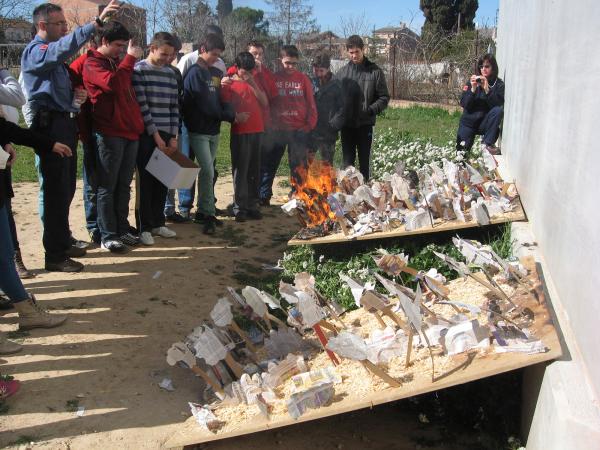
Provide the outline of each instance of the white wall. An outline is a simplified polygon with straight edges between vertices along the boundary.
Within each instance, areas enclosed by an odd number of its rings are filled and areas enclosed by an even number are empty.
[[[575,415],[584,411],[593,436],[599,438],[591,448],[600,448],[600,440],[596,423],[600,385],[600,0],[501,0],[500,7],[497,52],[501,78],[506,81],[506,98],[502,148],[510,171],[515,177],[535,238],[539,244],[552,296],[571,355],[568,361],[559,363],[544,379],[532,427],[531,448],[542,448],[544,441],[551,448],[559,448],[555,434],[560,427],[548,425],[560,422],[561,411],[551,411],[561,404],[557,389],[567,389],[560,395],[575,396],[586,404],[571,405]]]

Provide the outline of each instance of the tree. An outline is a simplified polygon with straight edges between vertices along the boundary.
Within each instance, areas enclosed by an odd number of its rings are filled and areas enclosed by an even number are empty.
[[[225,58],[230,60],[234,59],[236,54],[245,49],[246,44],[251,40],[257,38],[263,40],[267,37],[269,22],[264,20],[264,11],[246,7],[241,7],[233,10],[231,14],[225,18],[221,25],[224,33],[226,47]]]
[[[422,35],[434,33],[445,33],[458,32],[461,30],[470,30],[474,29],[474,20],[476,12],[478,8],[478,0],[420,0],[420,8],[425,17],[425,22],[422,29]]]
[[[272,29],[278,37],[282,38],[286,44],[290,44],[298,35],[319,30],[316,20],[313,16],[313,8],[309,1],[305,0],[266,0],[266,3],[270,5],[272,10],[269,16],[269,21]]]
[[[190,42],[197,43],[203,35],[205,30],[208,25],[214,23],[215,19],[213,12],[207,3],[201,0],[166,0],[163,7],[164,20],[171,32],[177,34],[182,42]]]
[[[352,14],[345,16],[340,16],[337,29],[342,37],[346,38],[352,35],[364,36],[370,34],[372,26],[365,11],[360,14]]]
[[[217,6],[216,8],[218,19],[220,24],[222,24],[224,19],[232,13],[233,9],[233,1],[231,0],[218,0]]]

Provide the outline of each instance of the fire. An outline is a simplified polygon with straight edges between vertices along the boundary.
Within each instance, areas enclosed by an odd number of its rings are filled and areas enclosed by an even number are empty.
[[[305,217],[308,226],[317,226],[323,224],[329,219],[335,219],[335,215],[331,210],[330,206],[327,201],[328,196],[337,190],[336,178],[334,169],[327,161],[323,161],[316,158],[309,162],[308,167],[300,166],[295,170],[295,176],[290,177],[293,190],[293,197],[302,202],[304,206]]]

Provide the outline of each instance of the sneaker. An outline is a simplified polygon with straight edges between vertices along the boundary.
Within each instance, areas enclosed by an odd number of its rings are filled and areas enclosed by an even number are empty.
[[[153,238],[151,233],[147,231],[141,233],[140,238],[140,242],[144,245],[149,246],[154,245],[155,242]]]
[[[241,211],[235,215],[235,221],[238,222],[246,222],[248,218],[247,214],[245,212]]]
[[[85,249],[89,247],[89,243],[81,240],[76,239],[71,236],[71,246],[83,249]]]
[[[47,271],[60,272],[79,272],[84,269],[84,265],[69,258],[65,260],[60,262],[45,262],[45,268]]]
[[[176,232],[172,230],[165,226],[160,226],[162,227],[153,228],[152,230],[152,234],[160,236],[166,238],[172,238],[176,236]]]
[[[120,241],[120,240],[112,239],[114,240],[109,240],[101,242],[101,248],[107,250],[108,250],[113,253],[123,253],[127,252],[127,246]]]
[[[130,232],[128,232],[120,236],[120,241],[124,244],[131,246],[135,246],[139,244],[140,240],[139,236],[137,234],[133,234]]]
[[[247,215],[248,219],[253,220],[261,220],[263,217],[262,213],[260,211],[256,210],[249,210],[248,212],[247,210]]]
[[[261,198],[259,201],[260,206],[266,207],[270,206],[270,198]]]
[[[186,223],[190,221],[189,215],[187,218],[180,214],[176,212],[172,214],[165,216],[166,220],[173,223]]]
[[[209,235],[213,235],[216,231],[216,225],[217,219],[213,216],[209,216],[206,220],[203,227],[203,233]]]
[[[16,250],[15,253],[14,260],[17,273],[20,279],[27,279],[34,278],[35,274],[28,270],[23,262],[22,257],[20,250]]]
[[[70,258],[77,258],[85,256],[87,252],[87,249],[72,245],[70,248],[65,251],[65,255]]]

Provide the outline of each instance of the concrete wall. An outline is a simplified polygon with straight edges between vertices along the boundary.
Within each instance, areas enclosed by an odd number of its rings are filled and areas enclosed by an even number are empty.
[[[550,293],[569,351],[563,361],[549,365],[543,377],[528,440],[528,448],[600,448],[600,423],[598,411],[598,396],[600,389],[600,0],[501,0],[500,7],[497,54],[501,77],[506,81],[506,98],[502,148],[509,169],[515,178],[534,234],[539,246]]]

